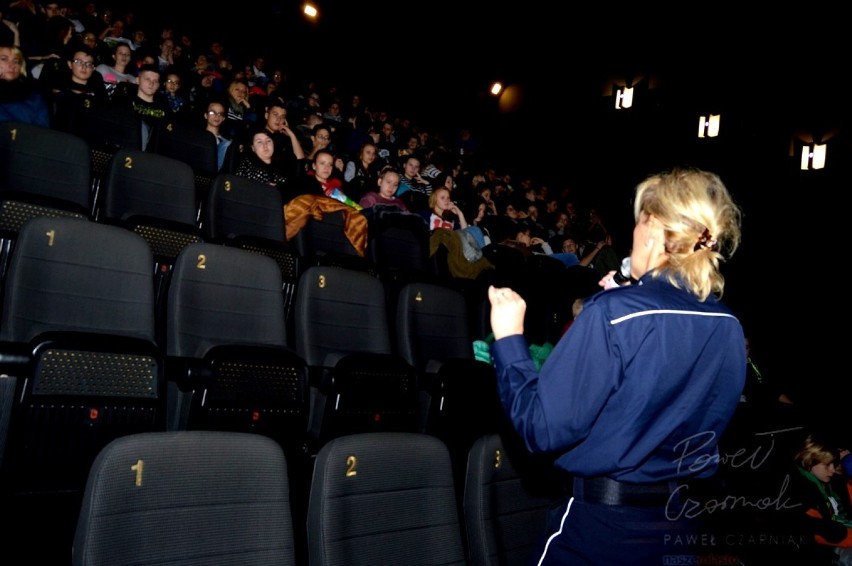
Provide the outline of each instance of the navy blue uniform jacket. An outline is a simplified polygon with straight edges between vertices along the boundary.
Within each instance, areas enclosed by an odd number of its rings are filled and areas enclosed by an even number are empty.
[[[502,404],[530,451],[556,453],[556,466],[578,477],[605,476],[630,483],[654,483],[690,477],[710,477],[719,465],[717,442],[737,406],[744,383],[746,363],[743,328],[728,308],[712,296],[702,302],[693,294],[647,274],[638,284],[602,291],[586,301],[585,307],[537,373],[523,335],[509,336],[496,341],[492,346]]]

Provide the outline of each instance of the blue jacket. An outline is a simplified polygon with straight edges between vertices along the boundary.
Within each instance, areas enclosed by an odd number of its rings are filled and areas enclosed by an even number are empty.
[[[23,122],[47,128],[51,127],[48,107],[42,95],[36,91],[32,91],[24,98],[16,100],[0,101],[0,122],[5,121],[14,121]]]
[[[606,476],[630,483],[654,483],[688,477],[710,477],[718,467],[717,443],[738,404],[745,377],[745,338],[739,321],[714,296],[701,303],[695,295],[647,274],[639,284],[600,292],[586,302],[584,308],[543,365],[540,372],[536,372],[523,336],[508,336],[492,344],[501,402],[530,451],[555,453],[557,467],[580,477]]]

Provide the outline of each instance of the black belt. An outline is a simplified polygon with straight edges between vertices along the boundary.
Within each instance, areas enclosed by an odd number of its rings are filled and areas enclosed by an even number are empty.
[[[621,482],[607,477],[587,478],[574,477],[573,482],[573,497],[582,502],[616,506],[645,507],[665,506],[677,486],[676,482],[671,482],[651,484],[636,484]]]

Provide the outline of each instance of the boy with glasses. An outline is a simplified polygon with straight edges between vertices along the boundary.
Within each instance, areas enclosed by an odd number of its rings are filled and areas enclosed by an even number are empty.
[[[217,143],[217,159],[218,171],[222,169],[224,163],[228,148],[233,141],[224,137],[221,132],[221,126],[225,119],[226,115],[224,103],[216,101],[211,101],[208,104],[203,116],[206,124],[206,130],[213,135]]]
[[[57,74],[49,89],[50,97],[51,123],[54,128],[84,137],[86,133],[85,123],[89,113],[104,106],[109,100],[102,76],[95,68],[95,56],[89,48],[82,46],[73,51],[69,60],[65,62],[65,71]]]

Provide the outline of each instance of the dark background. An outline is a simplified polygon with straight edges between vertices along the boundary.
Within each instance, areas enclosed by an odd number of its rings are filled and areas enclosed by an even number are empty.
[[[159,9],[155,21],[167,22],[205,42],[219,38],[239,61],[263,54],[269,65],[280,64],[292,82],[318,81],[323,87],[336,86],[342,93],[360,93],[371,106],[386,107],[393,114],[406,114],[428,128],[445,128],[451,136],[461,125],[470,126],[498,165],[518,177],[527,174],[557,190],[566,186],[603,210],[609,226],[620,237],[616,245],[626,252],[632,228],[630,204],[633,187],[647,175],[677,165],[692,165],[718,172],[744,211],[742,248],[723,268],[728,281],[724,299],[740,317],[752,342],[753,355],[767,377],[784,384],[821,423],[843,427],[846,402],[844,339],[848,308],[843,287],[850,163],[847,43],[840,12],[821,4],[763,10],[697,4],[624,7],[601,3],[593,7],[550,3],[540,10],[529,4],[438,1],[426,3],[324,1],[318,22],[307,23],[297,2],[245,1],[221,7],[194,8],[185,16],[173,16],[174,4],[147,2],[136,13],[143,18]],[[807,134],[828,139],[828,164],[824,171],[800,171],[790,145]],[[615,78],[639,80],[633,109],[616,111],[608,84]],[[709,113],[722,113],[721,135],[715,139],[697,139],[697,116]],[[487,87],[497,78],[509,87],[501,102],[487,95]]]

